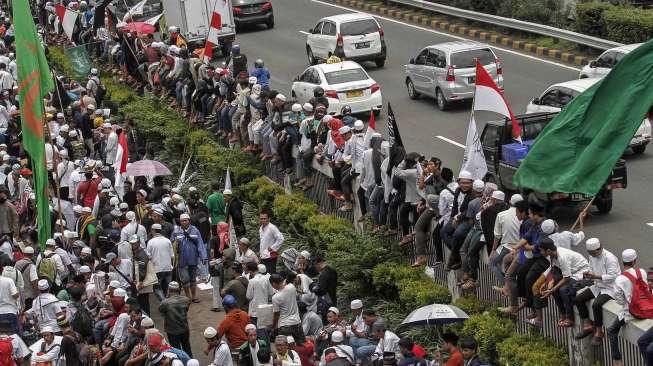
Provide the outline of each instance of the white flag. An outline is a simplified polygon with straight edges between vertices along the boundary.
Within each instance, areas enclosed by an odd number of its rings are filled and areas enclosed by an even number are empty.
[[[483,179],[487,172],[487,167],[480,138],[478,134],[473,111],[471,115],[467,134],[465,151],[461,170],[465,170],[471,173],[474,179]]]
[[[225,182],[225,190],[231,190],[232,188],[231,180],[230,175],[230,171],[229,166],[226,173]]]
[[[144,10],[144,6],[146,2],[146,0],[142,0],[127,11],[127,13],[123,16],[123,20],[124,22],[128,22],[133,21],[133,16],[136,15],[142,15]]]
[[[154,26],[164,14],[165,13],[162,13],[160,14],[146,20],[145,19],[145,23],[149,24]]]

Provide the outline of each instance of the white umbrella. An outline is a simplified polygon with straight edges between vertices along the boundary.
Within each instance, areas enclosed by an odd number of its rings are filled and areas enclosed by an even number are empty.
[[[400,327],[415,325],[440,325],[458,322],[462,322],[470,317],[466,313],[456,306],[444,304],[432,304],[417,309],[410,313],[401,323]]]
[[[126,174],[130,176],[147,176],[152,177],[157,176],[170,175],[172,174],[168,168],[160,162],[152,160],[142,160],[129,164],[126,169]]]

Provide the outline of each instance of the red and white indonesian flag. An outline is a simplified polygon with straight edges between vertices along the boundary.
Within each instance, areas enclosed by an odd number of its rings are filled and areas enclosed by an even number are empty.
[[[374,109],[372,109],[370,113],[369,122],[368,120],[368,125],[364,139],[365,146],[366,148],[370,147],[370,141],[372,137],[376,132],[376,128],[375,117]]]
[[[60,4],[55,4],[55,11],[60,24],[61,24],[64,31],[68,38],[72,40],[72,37],[75,25],[78,15],[78,13],[70,9],[67,9],[64,5]]]
[[[521,130],[502,92],[489,74],[477,59],[476,64],[476,73],[475,96],[469,123],[464,156],[461,170],[465,170],[471,173],[474,179],[483,179],[487,172],[487,167],[480,138],[475,121],[474,115],[474,111],[489,111],[497,113],[511,119],[512,123],[512,131],[514,140],[521,142]]]
[[[476,81],[475,96],[473,110],[476,111],[483,110],[497,113],[511,119],[512,123],[512,131],[514,140],[521,142],[521,130],[507,101],[504,96],[502,91],[496,84],[492,78],[478,60],[476,62]]]
[[[116,155],[114,162],[113,167],[115,171],[115,186],[117,191],[123,189],[124,179],[124,174],[126,171],[129,160],[129,156],[128,145],[126,139],[126,134],[123,129],[118,136],[118,145]],[[121,193],[120,191],[117,193]]]
[[[222,27],[222,18],[219,12],[214,11],[212,14],[209,30],[206,41],[203,53],[203,61],[207,63],[211,60],[212,56],[213,47],[218,45],[219,41],[218,37],[219,35],[219,31]]]

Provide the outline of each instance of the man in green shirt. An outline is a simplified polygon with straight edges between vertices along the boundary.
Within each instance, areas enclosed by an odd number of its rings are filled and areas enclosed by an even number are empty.
[[[226,207],[223,195],[220,191],[220,184],[217,182],[213,182],[212,187],[213,193],[207,198],[206,205],[209,211],[211,222],[212,233],[215,235],[217,232],[217,224],[220,222],[226,222]]]

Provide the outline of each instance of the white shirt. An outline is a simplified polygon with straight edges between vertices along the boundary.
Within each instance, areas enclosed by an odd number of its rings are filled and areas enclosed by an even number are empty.
[[[51,144],[46,142],[45,146],[46,166],[48,171],[52,171],[53,169],[53,163],[54,157],[57,152],[57,148]]]
[[[59,305],[59,301],[53,294],[47,293],[38,295],[33,302],[32,307],[28,312],[37,319],[37,322],[40,328],[47,326],[51,326],[55,332],[59,332],[60,329],[57,323],[57,314],[63,312]]]
[[[389,200],[392,188],[392,184],[391,177],[386,173],[389,162],[389,157],[387,157],[382,161],[381,166],[381,178],[384,190],[384,202],[389,204]]]
[[[69,201],[69,197],[63,197],[59,203],[57,198],[53,196],[52,201],[52,206],[55,211],[59,212],[59,205],[61,208],[61,212],[66,222],[66,228],[71,231],[75,230],[75,224],[77,219],[76,218],[73,209],[73,204]]]
[[[118,143],[118,135],[113,131],[108,135],[105,147],[105,153],[106,157],[105,161],[109,166],[114,164],[117,151]]]
[[[331,349],[335,349],[338,358],[343,358],[349,361],[353,366],[355,363],[355,354],[352,347],[348,345],[344,345],[340,345],[332,346],[325,349],[322,353],[319,363],[320,366],[325,366],[326,364],[325,354],[326,350]]]
[[[299,313],[296,299],[297,295],[296,289],[293,284],[286,284],[283,289],[272,296],[273,311],[279,313],[278,327],[291,326],[301,324],[301,319]]]
[[[494,234],[495,238],[500,238],[500,246],[497,246],[497,252],[500,252],[502,247],[510,250],[519,240],[519,229],[522,221],[517,218],[515,207],[510,207],[509,209],[498,213],[495,223],[494,230]]]
[[[129,241],[129,238],[133,235],[137,235],[139,239],[141,248],[146,248],[147,236],[147,232],[144,226],[140,225],[136,221],[126,224],[121,230],[121,241]]]
[[[595,274],[601,275],[602,279],[595,279],[594,284],[590,287],[595,297],[601,294],[607,294],[614,298],[615,286],[615,281],[621,272],[619,261],[615,255],[604,248],[603,248],[600,255],[597,257],[589,256],[589,263],[591,272]]]
[[[443,226],[449,222],[453,207],[454,197],[453,191],[454,193],[458,186],[456,182],[451,182],[446,187],[452,191],[450,193],[447,189],[441,190],[439,198],[438,207],[441,217],[439,221]]]
[[[13,249],[12,244],[8,241],[4,241],[0,246],[0,252],[2,252],[6,254],[9,258],[13,258]]]
[[[129,281],[133,281],[132,274],[133,266],[131,260],[127,259],[121,259],[119,264],[115,268],[112,264],[110,267],[110,272],[115,272],[115,279],[121,283],[121,287],[128,290],[130,286]],[[118,269],[122,275],[117,272]]]
[[[632,283],[627,277],[622,274],[618,276],[615,280],[615,290],[614,299],[618,304],[622,306],[622,309],[618,316],[619,319],[627,321],[634,318],[630,313],[629,309],[629,305],[631,301],[632,293]],[[647,275],[646,270],[639,268],[642,277],[646,282]],[[625,271],[632,275],[632,276],[636,277],[636,273],[634,268],[630,268]]]
[[[583,274],[590,271],[589,263],[583,255],[572,250],[564,248],[557,248],[557,257],[552,259],[551,263],[560,269],[563,277],[570,277],[576,280],[583,280]]]
[[[0,314],[18,314],[18,298],[13,296],[20,294],[13,280],[4,276],[0,276]]]
[[[213,357],[212,361],[208,366],[233,366],[232,358],[230,349],[227,343],[223,340],[217,348],[213,349]],[[256,359],[256,355],[254,353],[251,358]]]
[[[121,345],[127,340],[127,336],[129,335],[128,331],[128,327],[130,319],[130,315],[126,313],[121,313],[116,320],[114,327],[111,330],[111,336],[113,336],[113,340],[110,346],[117,348]]]
[[[549,238],[553,240],[554,244],[559,248],[571,249],[571,248],[576,246],[585,239],[585,235],[583,231],[579,231],[578,233],[574,233],[569,231],[564,231],[562,232],[558,232],[550,234]]]
[[[352,167],[352,172],[361,172],[362,168],[363,158],[363,154],[365,150],[364,134],[360,133],[351,136],[351,137],[345,144],[342,158],[346,163],[351,163]]]
[[[46,353],[40,356],[36,355],[41,352],[41,345],[45,340],[41,339],[28,348],[32,351],[31,360],[31,365],[34,366],[39,362],[43,362],[52,361],[53,366],[58,366],[60,362],[60,348],[62,337],[60,336],[55,336],[52,343],[45,346]]]
[[[250,262],[254,262],[258,263],[258,257],[253,250],[252,250],[248,248],[246,252],[242,253],[240,251],[238,247],[236,247],[236,262],[243,264]]]
[[[373,149],[368,149],[363,153],[360,176],[361,188],[367,190],[374,187],[376,183],[375,180],[374,170],[372,157],[373,153]]]
[[[131,260],[133,258],[133,254],[132,250],[131,245],[130,243],[126,241],[121,241],[117,246],[117,255],[122,259],[127,259]]]
[[[246,297],[249,301],[248,314],[252,317],[257,317],[257,310],[259,305],[269,304],[269,300],[274,291],[269,282],[269,276],[257,273],[253,279],[249,280],[247,288]]]
[[[270,223],[265,226],[261,226],[259,229],[260,245],[259,243],[260,251],[260,257],[263,259],[270,259],[270,251],[278,252],[278,251],[283,243],[284,239],[283,235],[275,225]]]
[[[58,165],[57,168],[57,176],[60,177],[60,187],[70,187],[70,183],[71,175],[75,168],[74,163],[68,160],[62,160]]]
[[[5,106],[1,105],[0,106],[0,131],[1,133],[5,133],[8,127],[9,122],[11,118]]]
[[[19,270],[18,265],[20,263],[22,264],[20,266],[23,270],[21,273],[23,279],[24,291],[22,297],[25,299],[31,299],[35,298],[38,294],[37,290],[32,287],[32,281],[38,281],[38,276],[36,266],[31,261],[26,265],[21,263],[23,261],[18,261],[15,267],[17,271]],[[22,275],[23,272],[26,275]]]
[[[4,71],[0,71],[0,89],[3,90],[11,90],[14,84],[14,79],[11,73],[8,72],[3,70]],[[7,63],[4,64],[7,65]]]
[[[171,241],[167,238],[159,234],[158,234],[148,241],[146,251],[153,264],[155,272],[168,272],[173,270],[172,262],[174,257],[174,253]]]
[[[382,359],[385,352],[391,352],[397,354],[400,352],[398,343],[400,339],[397,335],[390,331],[386,330],[382,339],[380,339],[375,350],[373,356],[372,354],[372,359]]]

